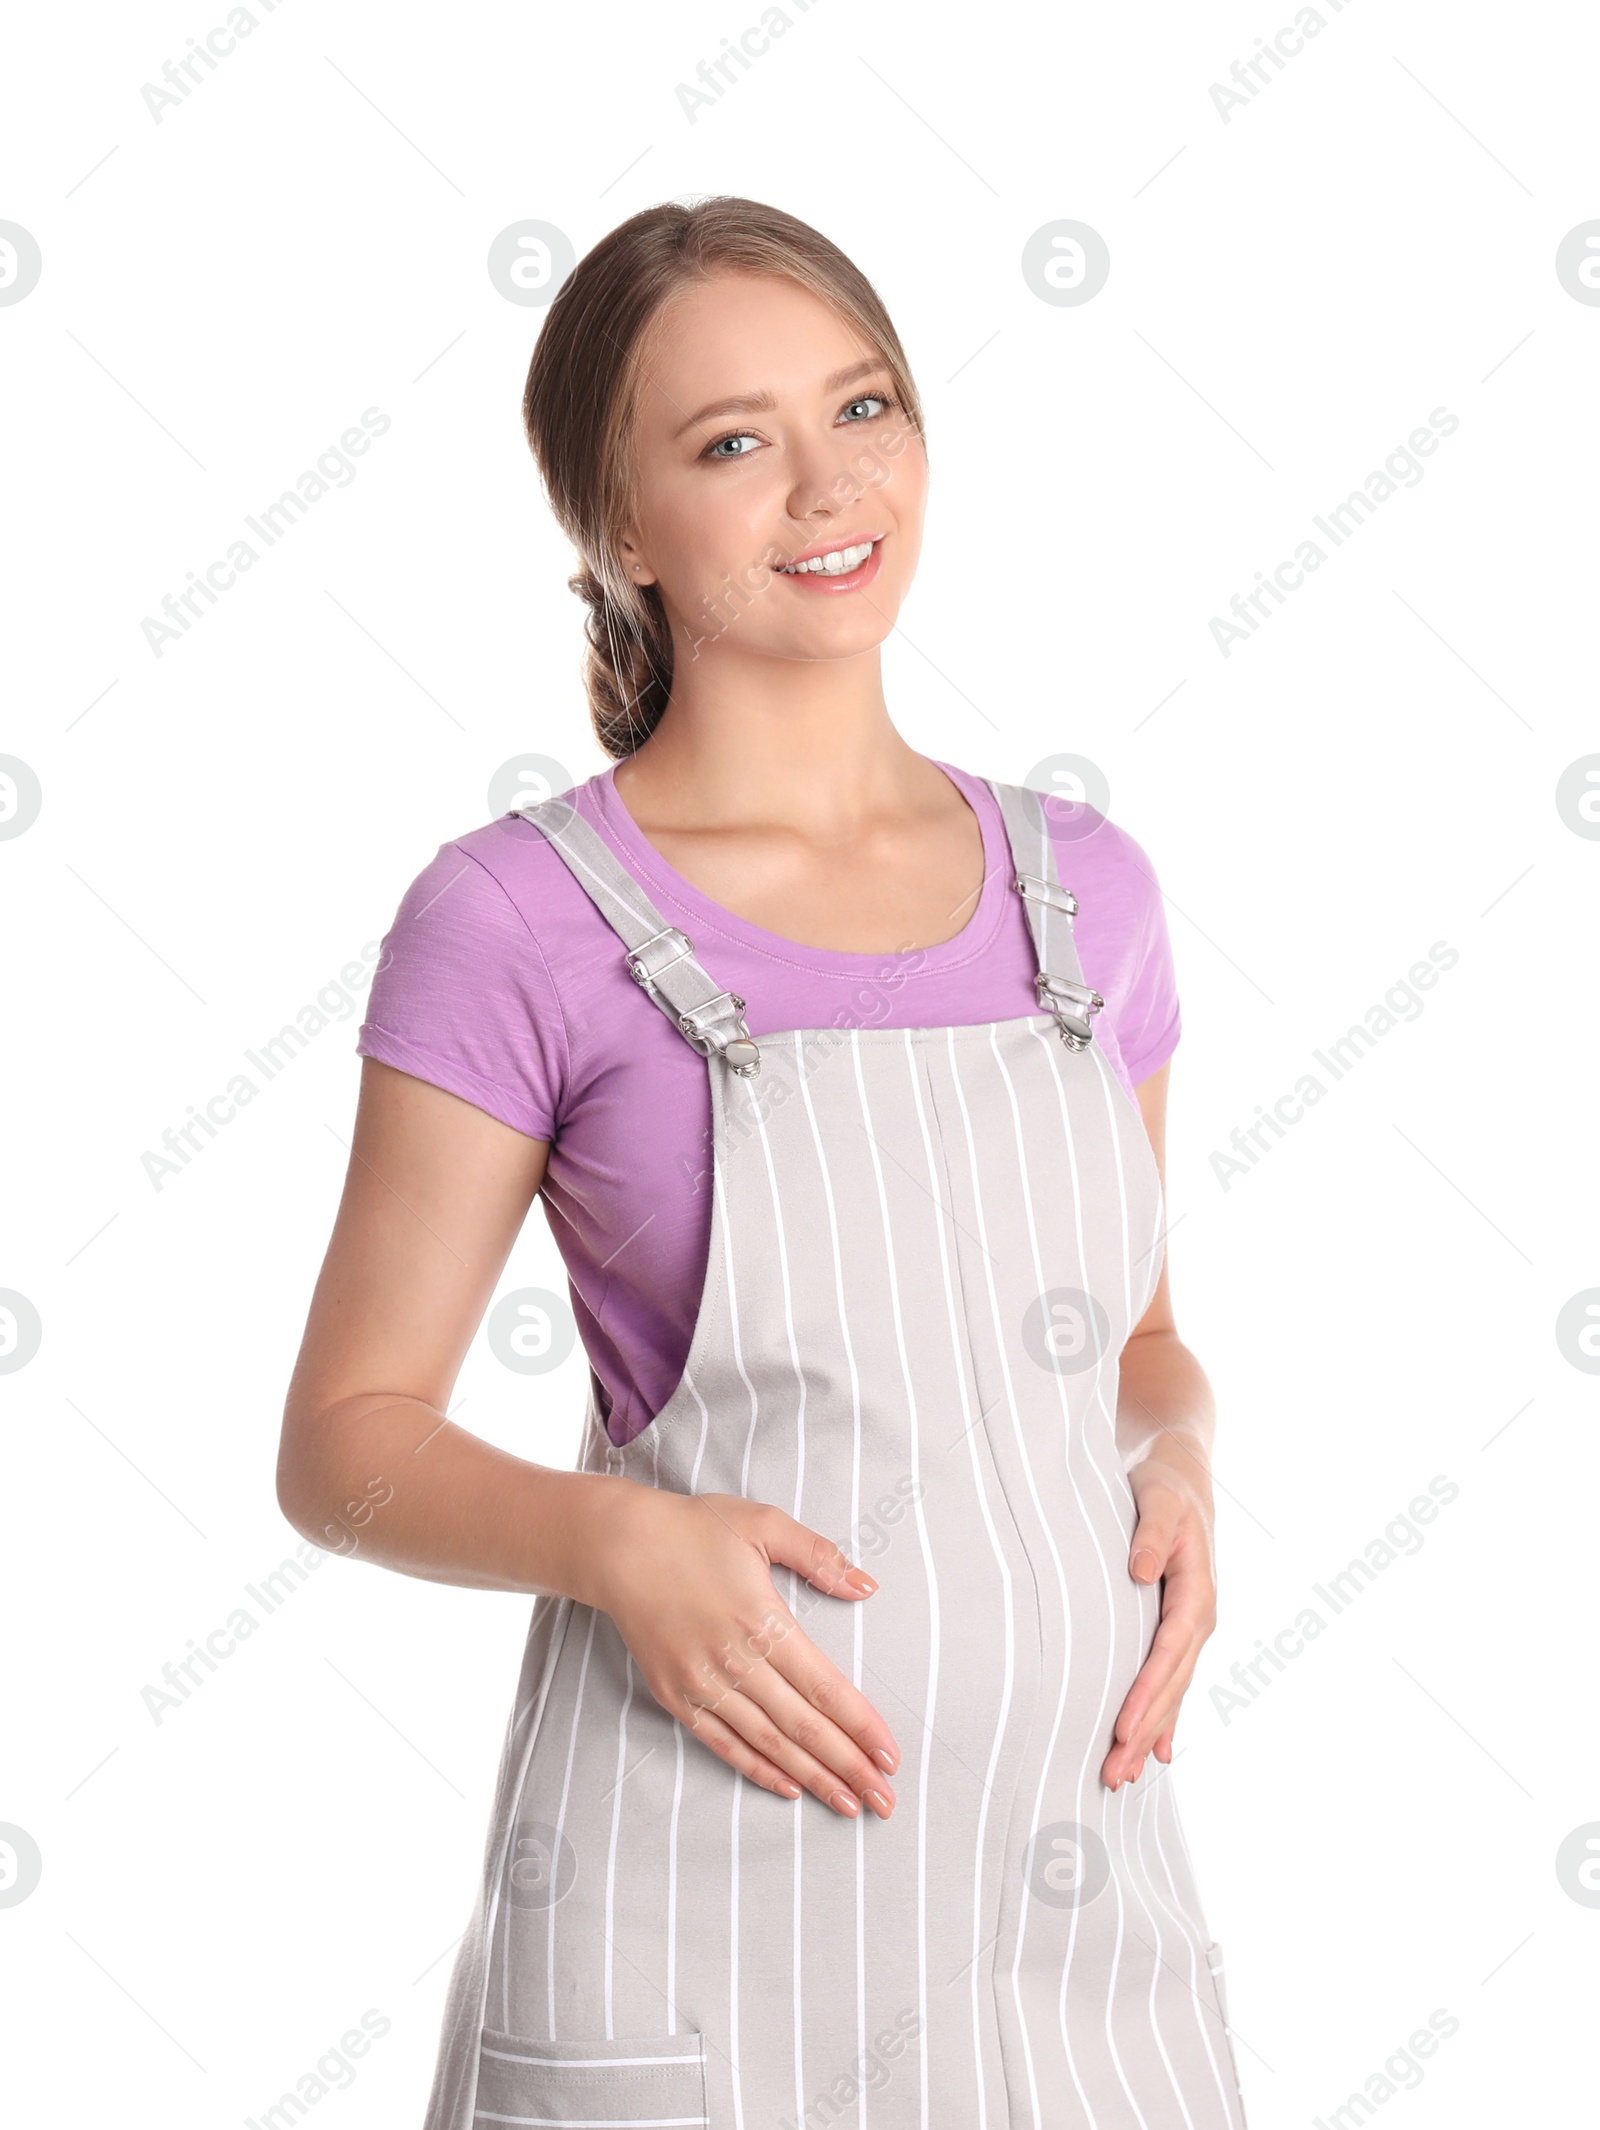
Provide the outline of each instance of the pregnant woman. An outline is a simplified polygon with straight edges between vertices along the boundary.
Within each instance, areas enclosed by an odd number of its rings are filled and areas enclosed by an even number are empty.
[[[1094,810],[919,755],[890,722],[879,657],[916,572],[928,477],[920,408],[900,341],[865,277],[807,224],[745,199],[641,212],[585,256],[550,304],[527,380],[525,423],[552,508],[581,556],[591,711],[607,769],[444,845],[402,900],[371,995],[353,1160],[285,1411],[279,1499],[302,1533],[358,1528],[357,1555],[419,1577],[536,1596],[473,1912],[451,1982],[426,2130],[482,2125],[1237,2130],[1243,2122],[1220,1977],[1177,1820],[1169,1766],[1178,1707],[1213,1619],[1209,1384],[1174,1329],[1165,1264],[1161,1161],[1167,1069],[1178,1026],[1160,898],[1140,846]],[[553,1223],[590,1369],[582,1452],[570,1472],[511,1457],[444,1418],[459,1368],[535,1194]],[[1051,595],[993,518],[972,529],[972,592],[996,611]]]

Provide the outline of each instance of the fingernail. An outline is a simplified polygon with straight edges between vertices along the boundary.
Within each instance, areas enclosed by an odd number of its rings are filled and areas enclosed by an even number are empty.
[[[863,1793],[865,1801],[882,1817],[887,1817],[892,1809],[887,1795],[876,1789],[869,1789]]]
[[[887,1774],[893,1774],[896,1764],[896,1755],[887,1748],[873,1749],[871,1756],[883,1770]]]
[[[776,1785],[778,1793],[791,1800],[796,1799],[802,1794],[800,1787],[791,1780],[785,1779]]]
[[[1156,1568],[1156,1557],[1150,1549],[1141,1548],[1133,1556],[1131,1566],[1135,1577],[1146,1582],[1154,1579]],[[1141,1569],[1139,1564],[1142,1560],[1150,1563],[1148,1569]]]
[[[843,1579],[865,1594],[873,1594],[878,1588],[876,1581],[860,1569],[851,1569]]]
[[[858,1801],[851,1792],[840,1790],[832,1794],[829,1801],[833,1808],[847,1816],[853,1817],[858,1815],[860,1807]]]

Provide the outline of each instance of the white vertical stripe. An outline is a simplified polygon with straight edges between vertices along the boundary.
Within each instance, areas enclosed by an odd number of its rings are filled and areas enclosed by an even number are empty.
[[[1125,1876],[1131,1893],[1154,1935],[1146,2009],[1151,2031],[1187,2130],[1196,2129],[1173,2066],[1160,2025],[1157,2006],[1158,1987],[1165,1974],[1165,1959],[1161,1930],[1151,1904],[1145,1897],[1140,1884],[1145,1875],[1137,1855],[1130,1855],[1126,1827],[1128,1803],[1138,1785],[1124,1784],[1116,1796],[1118,1842]],[[1154,1783],[1146,1783],[1140,1797],[1141,1822],[1144,1801],[1149,1795]]]
[[[732,1789],[730,1823],[730,1869],[729,2048],[735,2120],[739,2130],[743,2130],[744,2120],[743,2078],[740,2057],[740,1957],[739,1936],[740,1914],[740,1860],[739,1837],[742,1796],[746,1778],[730,1766]]]
[[[1017,1449],[1039,1526],[1045,1536],[1055,1569],[1063,1616],[1069,1613],[1069,1596],[1065,1571],[1046,1508],[1041,1498],[1022,1423],[1010,1365],[1008,1333],[1001,1316],[992,1256],[988,1243],[989,1223],[984,1211],[982,1177],[967,1103],[952,1045],[952,1068],[965,1129],[982,1256],[1003,1381]],[[1020,1181],[1026,1209],[1029,1238],[1037,1282],[1036,1293],[1044,1290],[1044,1275],[1038,1247],[1038,1234],[1028,1177],[1028,1156],[1022,1141],[1014,1085],[999,1056],[993,1026],[989,1032],[989,1047],[998,1064],[1011,1102]],[[1021,1932],[1019,1919],[1018,1943],[1012,1971],[1012,1993],[1022,2036],[1035,2124],[1042,2125],[1031,2038],[1028,2032],[1024,1999],[1019,1983]],[[1058,1395],[1065,1401],[1065,1378],[1057,1372]],[[1107,2034],[1114,1977],[1107,1998]],[[1058,1703],[1057,1726],[1066,1692],[1062,1681],[1062,1703]],[[1080,1216],[1080,1263],[1082,1257]]]
[[[1106,1667],[1091,1737],[1101,1737],[1118,1660],[1116,1600],[1109,1566],[1101,1543],[1096,1516],[1085,1500],[1076,1473],[1073,1451],[1080,1448],[1099,1477],[1098,1462],[1083,1439],[1083,1419],[1073,1415],[1065,1376],[1057,1374],[1057,1390],[1063,1413],[1063,1455],[1066,1472],[1099,1568],[1106,1606]],[[1077,1144],[1069,1109],[1059,1033],[1051,1022],[1030,1030],[1044,1055],[1056,1093],[1062,1140],[1072,1185],[1075,1254],[1085,1294],[1094,1296],[1094,1281],[1084,1224],[1083,1186],[1079,1169]],[[1069,2001],[1072,1969],[1078,1933],[1079,1911],[1073,1908],[1058,2000],[1058,2020],[1062,2038],[1077,2077],[1070,2036]],[[1087,1755],[1077,1767],[1074,1820],[1085,1825],[1084,1785],[1089,1769]],[[1103,1823],[1106,1798],[1103,1790],[1096,1793]],[[1094,1379],[1097,1384],[1105,1358],[1098,1355]],[[1091,1316],[1090,1335],[1099,1335]]]
[[[530,1724],[517,1779],[509,1795],[506,1821],[496,1842],[494,1871],[486,1886],[487,1903],[480,1957],[481,1964],[474,2024],[480,2029],[486,2019],[492,1982],[492,1961],[502,1882],[509,1867],[509,1854],[534,1749],[541,1732],[540,1720],[562,1654],[574,1609],[574,1601],[564,1595],[559,1601],[559,1617],[553,1622],[533,1720]],[[478,2062],[474,2054],[466,2083],[465,2104],[469,2112],[475,2101]],[[501,1955],[503,1991],[509,1992],[509,1928]]]
[[[1078,1249],[1086,1294],[1094,1299],[1098,1282],[1098,1269],[1090,1263],[1081,1219],[1081,1196],[1077,1188],[1076,1152],[1063,1073],[1065,1069],[1044,1029],[1033,1030],[1044,1049],[1055,1084],[1063,1134],[1075,1180],[1074,1197],[1079,1206]],[[1096,1720],[1091,1735],[1100,1736],[1119,1659],[1118,1610],[1109,1568],[1098,1534],[1096,1519],[1091,1514],[1086,1519],[1106,1590],[1108,1617],[1107,1666]],[[1112,1884],[1117,1906],[1117,1934],[1106,1998],[1104,2025],[1108,2045],[1119,2080],[1137,2114],[1139,2110],[1117,2050],[1111,2020],[1121,1954],[1123,1923],[1121,1888],[1113,1871]],[[1090,1392],[1109,1431],[1111,1450],[1115,1452],[1115,1421],[1114,1400],[1108,1401],[1105,1387],[1107,1355],[1098,1355]],[[1089,1463],[1112,1512],[1112,1528],[1119,1528],[1116,1500],[1100,1458],[1086,1442]],[[1116,1143],[1119,1196],[1123,1193],[1120,1143]],[[1066,2018],[1067,1976],[1064,1972],[1061,1997],[1062,2019]],[[1107,1816],[1107,1794],[1101,1790],[1102,1826]],[[1081,1802],[1086,1765],[1080,1768],[1078,1796]],[[1075,1942],[1077,1914],[1075,1909],[1068,1949]],[[1126,1256],[1126,1222],[1124,1217],[1122,1258]],[[1098,1337],[1091,1312],[1090,1329]],[[1128,1591],[1136,1590],[1129,1579]],[[1128,1318],[1124,1303],[1124,1322]]]
[[[1167,1820],[1187,1866],[1189,1859],[1173,1797],[1163,1790],[1153,1825],[1156,1845],[1172,1896],[1175,1913],[1190,1944],[1192,1984],[1199,2009],[1198,2022],[1207,2057],[1230,2120],[1239,2107],[1236,2091],[1230,2091],[1232,2079],[1225,2079],[1212,2046],[1206,2014],[1207,2006],[1198,1986],[1200,1965],[1204,1958],[1203,1948],[1178,1896],[1171,1865],[1162,1842],[1160,1805],[1165,1804]]]
[[[866,2059],[866,1980],[865,1823],[872,1810],[861,1800],[854,1827],[856,1915],[856,1982],[857,2062]],[[876,1137],[872,1130],[862,1070],[862,1054],[858,1029],[848,1031],[858,1092],[872,1156],[886,1243],[892,1250]],[[862,1439],[859,1400],[853,1414],[849,1533],[853,1536],[860,1528],[861,1451]],[[858,1692],[861,1687],[863,1663],[864,1606],[858,1600],[852,1612],[852,1678]],[[858,2089],[858,2124],[865,2127],[867,2086],[863,2080]],[[898,1292],[892,1286],[894,1313],[898,1317]]]
[[[1175,1923],[1189,1956],[1188,1997],[1196,2028],[1207,2055],[1226,2120],[1233,2122],[1234,2109],[1206,2032],[1206,2004],[1200,1988],[1201,1948],[1175,1896],[1169,1901],[1155,1872],[1147,1868],[1146,1877],[1156,1901]],[[1139,1823],[1138,1838],[1142,1857],[1146,1829],[1150,1829],[1169,1888],[1172,1880],[1160,1842],[1159,1825],[1163,1812],[1172,1810],[1172,1796],[1164,1781],[1151,1785]]]
[[[983,1854],[989,1807],[1001,1746],[1009,1714],[1014,1679],[1015,1627],[1012,1577],[990,1513],[988,1498],[980,1477],[977,1482],[984,1518],[1004,1580],[1006,1621],[1004,1691],[985,1773],[974,1863],[972,1985],[974,2039],[979,2065],[980,2122],[986,2120],[986,2096],[982,2076],[982,2057],[977,1982],[983,1916]],[[947,1063],[968,1132],[969,1157],[971,1148],[970,1121],[960,1100],[959,1076],[955,1064],[954,1029],[946,1032]],[[982,1412],[966,1436],[976,1475],[978,1456],[976,1434],[985,1416]],[[988,1262],[987,1244],[982,1244],[983,1254]]]
[[[686,1733],[682,1723],[675,1720],[673,1724],[675,1755],[674,1783],[668,1835],[666,1925],[666,1989],[668,2008],[668,2032],[678,2033],[676,1957],[677,1897],[677,1844],[683,1796]]]
[[[700,1414],[700,1433],[692,1468],[689,1475],[688,1492],[692,1495],[699,1492],[699,1475],[709,1436],[709,1409],[692,1377],[685,1376],[685,1386],[694,1400]]]
[[[615,1880],[624,1782],[626,1778],[626,1762],[628,1715],[634,1692],[635,1667],[631,1653],[625,1650],[626,1689],[618,1718],[617,1733],[617,1754],[612,1796],[612,1814],[606,1865],[604,1982],[605,2038],[615,2039],[613,2008],[615,1928]]]
[[[678,2032],[676,1961],[677,1948],[678,1841],[684,1794],[686,1746],[685,1726],[679,1718],[673,1724],[675,1751],[674,1783],[669,1822],[668,1846],[666,1928],[667,1932],[667,1989],[669,2009],[669,2032]],[[691,1495],[698,1491],[698,1476],[707,1441],[709,1412],[705,1401],[686,1371],[684,1383],[700,1414],[700,1432],[687,1489]]]
[[[564,1827],[580,1728],[581,1713],[598,1616],[597,1609],[587,1608],[587,1628],[568,1739],[567,1754],[560,1799],[555,1824],[558,1836]],[[553,1898],[548,1907],[546,1960],[549,2034],[553,2040],[556,2036],[555,1995],[556,1960],[555,1955],[556,1921],[560,1903]],[[504,2031],[514,2031],[510,2000],[510,1963],[505,1962],[502,2025]],[[552,1862],[553,1871],[559,1872],[559,1841]]]
[[[1071,1453],[1076,1428],[1065,1374],[1056,1371],[1055,1382],[1062,1423],[1061,1434],[1062,1469],[1073,1492],[1081,1520],[1093,1543],[1106,1593],[1108,1622],[1114,1619],[1110,1579],[1093,1517],[1082,1496]],[[1056,1712],[1036,1794],[1032,1823],[1037,1828],[1069,1690],[1075,1636],[1069,1590],[1052,1537],[1051,1543],[1057,1564],[1067,1648]],[[1041,1256],[1028,1173],[1028,1156],[1014,1084],[1000,1063],[1011,1101],[1014,1136],[1027,1207],[1036,1293],[1043,1295],[1048,1283]],[[1073,1131],[1063,1108],[1063,1143],[1070,1177],[1074,1245],[1086,1292],[1089,1278],[1085,1253],[1082,1188]],[[1079,2073],[1066,2012],[1066,2000],[1078,1919],[1074,1908],[1068,1930],[1068,1948],[1063,1964],[1057,2023],[1078,2097],[1093,2121],[1093,2111]],[[1013,1972],[1013,1989],[1017,1989],[1030,1906],[1025,1902],[1020,1916]],[[1086,1761],[1080,1760],[1076,1772],[1074,1819],[1082,1823]],[[1041,1046],[1059,1038],[1052,1027],[1032,1030]],[[1103,1686],[1098,1718],[1091,1736],[1097,1735],[1107,1699]]]
[[[791,1515],[801,1521],[805,1459],[807,1382],[796,1341],[787,1239],[780,1190],[768,1129],[754,1088],[749,1080],[740,1079],[764,1154],[769,1187],[771,1216],[778,1253],[786,1339],[797,1390],[795,1423],[796,1463]],[[791,1951],[794,2070],[798,2120],[803,2120],[802,2062],[803,2002],[801,1835],[801,1814],[793,1814]],[[800,1576],[792,1567],[785,1571],[790,1612],[798,1612]]]
[[[835,1300],[850,1382],[852,1434],[856,1494],[852,1497],[858,1500],[861,1429],[860,1382],[845,1297],[842,1250],[832,1178],[810,1088],[808,1064],[802,1039],[795,1037],[796,1073],[821,1177],[828,1216]],[[801,2008],[800,1912],[801,1814],[797,1811],[795,1837],[796,1902],[795,2008],[796,2028],[795,2056],[796,2124],[805,2122],[804,2059]],[[858,1997],[864,1986],[864,1951],[858,1935]],[[857,1684],[860,1676],[860,1634],[855,1639]],[[858,1894],[861,1882],[861,1862],[858,1844],[857,1864]],[[796,1517],[800,1514],[797,1489]],[[859,1626],[860,1603],[855,1623]]]
[[[744,2098],[739,2047],[740,2020],[739,1911],[741,1885],[739,1840],[741,1795],[746,1778],[729,1765],[732,1788],[730,1823],[729,1905],[729,2035],[735,2122],[738,2130],[744,2130]],[[759,1397],[744,1365],[735,1264],[735,1254],[730,1191],[724,1198],[723,1242],[730,1351],[749,1400],[750,1412],[742,1463],[741,1492],[748,1497],[750,1461],[758,1418]]]
[[[922,2022],[919,2033],[920,2119],[923,2130],[931,2130],[928,2051],[927,1836],[930,1774],[941,1647],[941,1623],[938,1577],[926,1518],[920,1476],[920,1426],[912,1427],[915,1511],[929,1601],[929,1665],[919,1766],[918,1812],[918,2007]],[[903,1046],[927,1170],[927,1189],[935,1208],[934,1231],[938,1246],[946,1317],[951,1333],[951,1374],[959,1397],[976,1497],[981,1501],[993,1556],[1005,1577],[1005,1565],[979,1473],[965,1357],[961,1348],[945,1225],[955,1217],[944,1204],[923,1098],[918,1058],[908,1036]],[[987,2119],[981,2043],[976,2014],[976,1967],[972,1972],[976,2080],[980,2124]],[[1008,1623],[1010,1616],[1009,1578],[1005,1582]],[[902,1367],[906,1369],[904,1345],[901,1341]]]

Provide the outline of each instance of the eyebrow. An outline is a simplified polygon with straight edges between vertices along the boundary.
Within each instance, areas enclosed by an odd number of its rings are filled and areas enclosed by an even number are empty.
[[[769,392],[761,391],[727,397],[708,404],[689,417],[674,433],[674,440],[693,427],[719,415],[740,412],[763,412],[773,410],[777,403]],[[872,358],[836,371],[824,380],[822,390],[831,393],[866,376],[887,371],[890,366],[881,358]]]

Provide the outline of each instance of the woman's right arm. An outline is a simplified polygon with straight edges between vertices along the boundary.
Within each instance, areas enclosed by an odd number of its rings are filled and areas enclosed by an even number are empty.
[[[314,1294],[284,1413],[277,1476],[279,1503],[290,1523],[319,1546],[430,1579],[495,1589],[587,1595],[584,1534],[607,1481],[598,1475],[552,1470],[510,1456],[442,1417],[460,1366],[544,1174],[549,1148],[440,1088],[365,1058],[352,1153],[339,1212]]]
[[[723,1758],[763,1786],[796,1796],[800,1785],[844,1811],[871,1787],[893,1800],[872,1753],[896,1757],[887,1725],[804,1634],[772,1584],[771,1565],[788,1565],[829,1596],[860,1599],[875,1588],[832,1544],[774,1507],[729,1496],[683,1497],[612,1476],[540,1466],[506,1453],[443,1417],[459,1370],[545,1171],[549,1148],[444,1090],[366,1057],[349,1171],[286,1400],[278,1466],[278,1500],[291,1525],[319,1546],[425,1578],[483,1588],[569,1596],[612,1615],[657,1700]]]

